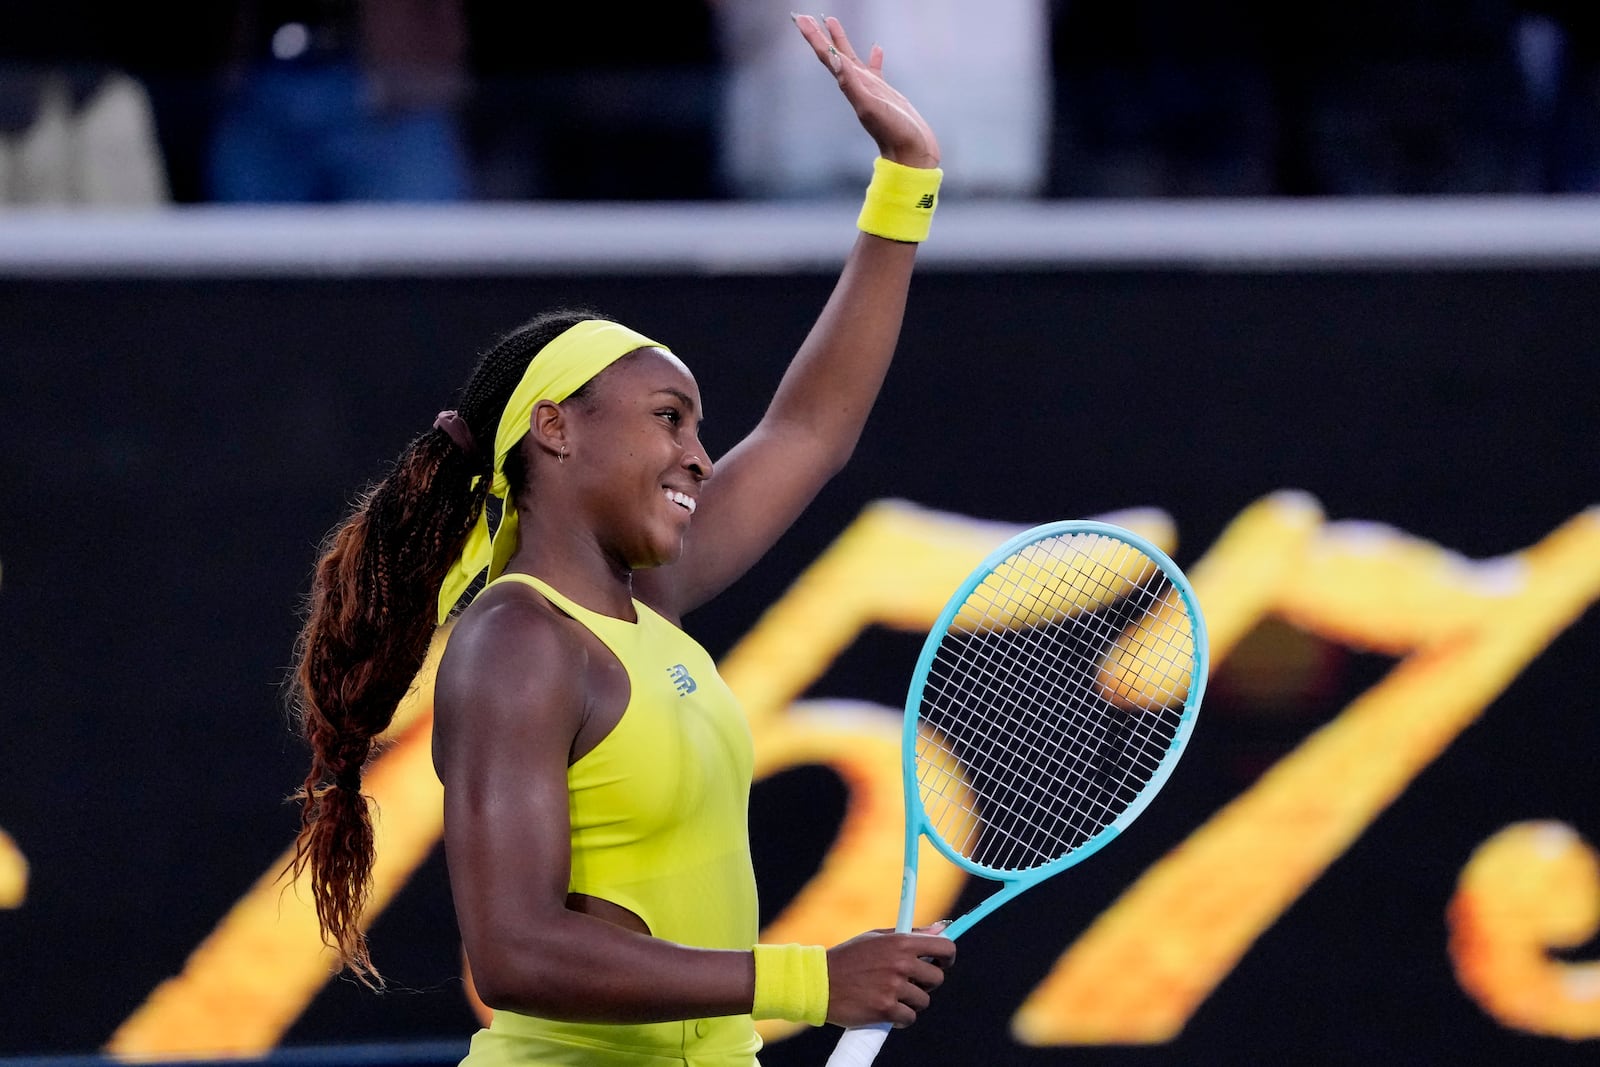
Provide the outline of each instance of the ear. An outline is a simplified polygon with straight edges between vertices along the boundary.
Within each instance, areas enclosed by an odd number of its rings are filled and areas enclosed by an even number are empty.
[[[554,456],[563,454],[569,450],[568,432],[569,428],[565,413],[560,405],[544,398],[536,403],[530,417],[530,438],[541,449]]]

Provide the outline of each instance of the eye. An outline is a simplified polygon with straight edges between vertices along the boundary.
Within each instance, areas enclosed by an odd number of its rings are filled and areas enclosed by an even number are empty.
[[[658,416],[662,417],[672,425],[677,427],[683,420],[682,412],[675,408],[666,408],[657,412]]]

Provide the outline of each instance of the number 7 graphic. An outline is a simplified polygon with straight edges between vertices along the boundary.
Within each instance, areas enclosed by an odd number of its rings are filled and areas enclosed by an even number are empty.
[[[1523,553],[1476,563],[1388,528],[1359,523],[1325,524],[1315,500],[1289,491],[1259,501],[1240,514],[1190,573],[1207,615],[1216,662],[1269,612],[1321,636],[1405,658],[1389,674],[1151,868],[1067,950],[1012,1021],[1019,1040],[1029,1044],[1145,1044],[1171,1040],[1254,942],[1544,647],[1600,595],[1600,511],[1584,512]],[[851,790],[844,825],[818,872],[764,932],[767,939],[830,944],[892,914],[899,849],[898,711],[845,701],[794,703],[866,626],[926,630],[953,584],[1016,527],[880,501],[862,514],[724,658],[720,669],[749,712],[761,778],[807,762],[833,766]],[[271,1048],[329,977],[331,956],[320,945],[309,903],[277,881],[287,852],[233,908],[174,978],[162,984],[113,1036],[107,1050],[127,1056],[182,1052],[257,1054]],[[432,658],[396,717],[389,747],[366,781],[381,810],[376,886],[368,919],[374,919],[438,841],[441,797],[429,760]],[[960,876],[930,860],[919,887],[919,918],[938,918],[961,890]],[[1157,511],[1108,516],[1169,548],[1173,524]],[[1600,999],[1580,1004],[1567,1036],[1600,1034]]]
[[[1522,553],[1478,564],[1386,528],[1354,523],[1323,526],[1317,506],[1300,494],[1278,494],[1244,512],[1190,575],[1209,620],[1216,659],[1269,609],[1307,631],[1405,657],[1384,680],[1360,697],[1149,870],[1069,948],[1012,1021],[1015,1035],[1026,1044],[1156,1043],[1172,1039],[1254,941],[1559,633],[1600,595],[1600,510],[1582,513]],[[1600,1034],[1600,997],[1588,1004],[1588,1035]]]

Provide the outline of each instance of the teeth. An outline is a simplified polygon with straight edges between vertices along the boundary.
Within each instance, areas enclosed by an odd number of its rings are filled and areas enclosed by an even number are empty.
[[[692,514],[696,509],[696,503],[695,499],[683,493],[669,489],[665,491],[668,500],[685,508]]]

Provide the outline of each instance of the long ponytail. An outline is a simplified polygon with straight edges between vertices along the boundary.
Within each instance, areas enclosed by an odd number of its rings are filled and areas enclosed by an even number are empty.
[[[299,643],[296,710],[300,728],[313,753],[301,794],[302,816],[293,869],[297,877],[309,868],[311,889],[324,939],[363,981],[377,980],[359,923],[370,890],[374,838],[368,799],[360,791],[361,769],[422,664],[434,633],[436,591],[470,530],[486,492],[486,479],[470,489],[477,466],[439,429],[413,440],[388,476],[366,493],[352,514],[330,536],[315,571],[308,614]]]
[[[543,314],[502,338],[480,361],[461,398],[460,413],[477,445],[466,451],[442,429],[432,429],[410,443],[389,474],[364,494],[350,515],[329,535],[314,571],[308,611],[296,649],[294,706],[300,730],[311,749],[311,765],[296,798],[301,802],[301,825],[290,870],[297,879],[307,872],[323,939],[362,982],[376,986],[383,982],[371,959],[360,923],[371,889],[375,845],[369,799],[360,792],[361,770],[422,665],[435,632],[437,594],[485,501],[489,479],[472,480],[489,471],[491,449],[501,411],[532,358],[553,338],[582,319],[605,317],[586,310],[563,310]],[[526,470],[515,450],[505,468],[515,494],[525,489]]]

